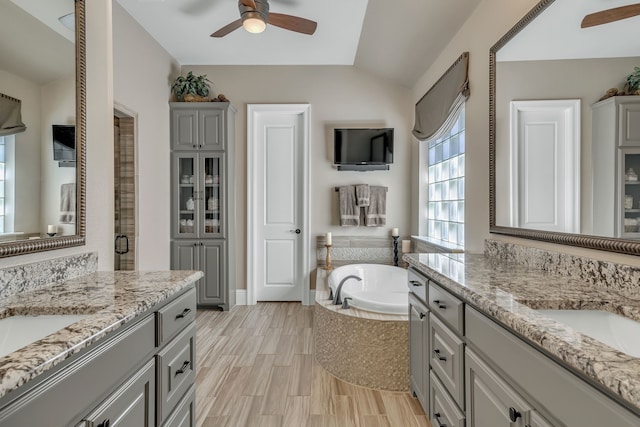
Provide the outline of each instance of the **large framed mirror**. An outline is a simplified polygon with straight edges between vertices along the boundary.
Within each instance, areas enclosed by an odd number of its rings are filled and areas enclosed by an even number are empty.
[[[85,0],[0,0],[0,79],[0,257],[4,257],[76,246],[85,245],[86,91],[85,40]]]
[[[640,64],[640,15],[584,28],[580,24],[585,16],[605,10],[637,3],[631,0],[542,0],[490,49],[490,232],[537,240],[601,250],[640,255],[640,185],[634,173],[640,173],[640,96],[615,96],[601,100],[609,88],[623,90],[627,78]]]

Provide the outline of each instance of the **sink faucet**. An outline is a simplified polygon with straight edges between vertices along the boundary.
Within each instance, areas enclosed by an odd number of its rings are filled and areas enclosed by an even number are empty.
[[[345,282],[349,279],[356,279],[361,282],[362,278],[359,277],[354,275],[349,275],[342,279],[339,284],[337,288],[333,299],[333,303],[334,305],[338,305],[342,304],[342,300],[340,294],[341,294],[341,290]]]

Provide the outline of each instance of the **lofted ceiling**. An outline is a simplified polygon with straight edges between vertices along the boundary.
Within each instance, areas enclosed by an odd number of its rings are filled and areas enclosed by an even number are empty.
[[[496,56],[497,61],[514,61],[601,58],[631,57],[640,56],[640,16],[625,19],[601,25],[585,28],[580,27],[582,19],[587,15],[607,9],[638,3],[638,0],[556,0],[545,10],[503,47]]]
[[[210,34],[227,24],[239,18],[237,0],[117,0],[140,25],[182,65],[351,65],[410,88],[426,70],[467,19],[481,0],[270,0],[270,11],[308,18],[318,22],[316,33],[310,36],[268,26],[263,34],[249,34],[241,28],[220,39],[211,38]]]

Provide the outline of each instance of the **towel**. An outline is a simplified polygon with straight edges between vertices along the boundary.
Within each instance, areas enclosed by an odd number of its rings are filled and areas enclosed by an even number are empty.
[[[369,185],[365,184],[360,185],[356,185],[355,188],[356,197],[357,203],[356,203],[358,207],[364,207],[369,206],[370,202],[370,190]]]
[[[365,226],[382,226],[386,225],[386,197],[387,187],[376,187],[370,186],[370,201],[369,206],[364,208],[365,212]]]
[[[359,226],[360,222],[360,214],[359,209],[356,204],[355,187],[351,185],[352,186],[343,186],[339,187],[339,199],[340,221],[341,226]]]
[[[75,224],[76,204],[76,184],[74,183],[61,184],[60,214],[60,223],[67,224]]]

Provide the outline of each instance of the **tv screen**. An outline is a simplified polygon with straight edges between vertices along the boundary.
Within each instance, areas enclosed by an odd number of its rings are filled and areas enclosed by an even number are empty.
[[[334,129],[334,164],[393,164],[394,128],[380,128],[376,129],[366,128],[355,128],[353,129]]]
[[[55,161],[76,161],[75,150],[75,126],[71,125],[52,125],[53,133],[53,156]]]

